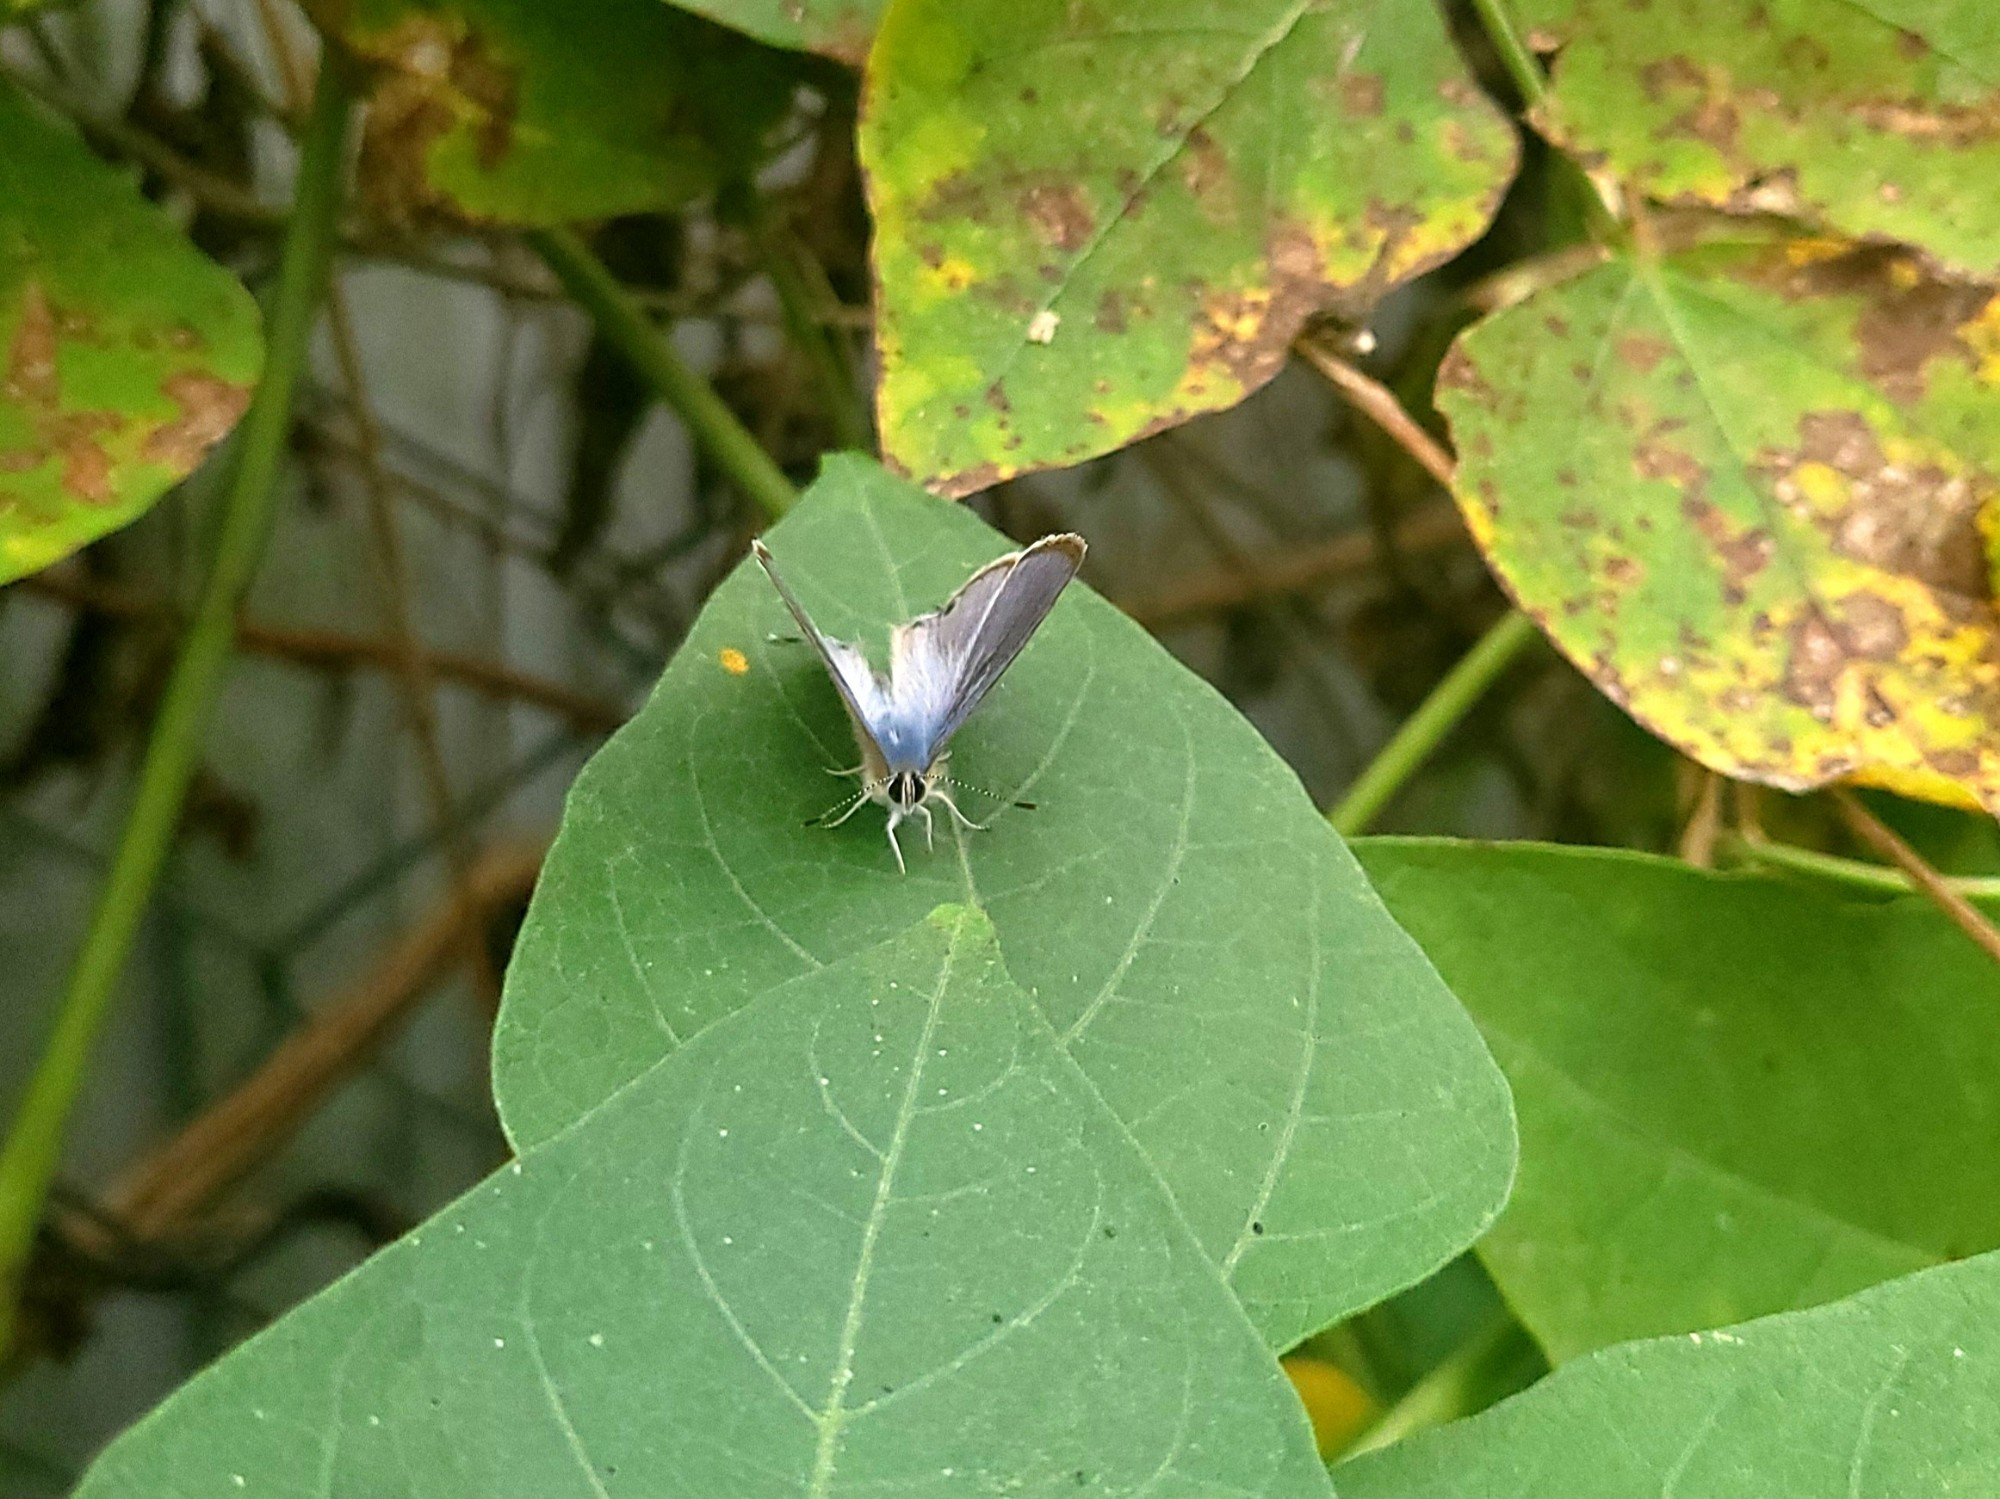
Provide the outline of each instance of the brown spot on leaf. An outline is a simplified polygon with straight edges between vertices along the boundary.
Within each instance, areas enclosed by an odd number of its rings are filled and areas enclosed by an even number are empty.
[[[179,418],[152,431],[141,447],[141,457],[183,474],[192,470],[206,452],[235,426],[247,407],[251,396],[250,388],[230,383],[204,372],[186,371],[171,375],[163,382],[162,391],[182,409]]]
[[[1932,464],[1905,465],[1890,462],[1866,419],[1853,410],[1806,413],[1800,420],[1800,449],[1796,460],[1824,465],[1847,480],[1844,505],[1825,519],[1834,549],[1858,561],[1922,581],[1935,590],[1974,599],[1990,597],[1990,584],[1977,521],[1983,487]],[[1774,475],[1776,490],[1783,499],[1798,462],[1784,454],[1760,462],[1761,469]]]
[[[1670,419],[1658,422],[1633,446],[1633,465],[1636,472],[1643,478],[1665,480],[1675,485],[1683,496],[1683,509],[1702,503],[1709,479],[1709,469],[1690,454],[1669,444],[1667,439],[1685,423]]]
[[[1066,182],[1041,184],[1027,189],[1019,198],[1021,210],[1042,241],[1067,253],[1079,252],[1089,241],[1096,225],[1086,194],[1078,184]]]
[[[1361,118],[1378,116],[1383,112],[1385,105],[1385,85],[1381,74],[1350,72],[1340,76],[1338,86],[1341,108],[1348,117]]]
[[[1842,634],[1849,649],[1857,656],[1884,663],[1896,659],[1908,644],[1909,635],[1903,612],[1891,601],[1874,593],[1860,592],[1846,596],[1840,602]]]
[[[21,316],[8,357],[5,376],[0,381],[0,394],[21,405],[52,409],[59,403],[60,390],[56,353],[56,320],[40,284],[30,278],[23,286]]]
[[[1216,223],[1228,223],[1236,217],[1237,206],[1232,169],[1226,153],[1208,132],[1198,127],[1188,134],[1178,161],[1178,169],[1183,182],[1207,218]]]
[[[1629,334],[1617,340],[1616,354],[1621,363],[1640,374],[1648,374],[1672,349],[1665,340],[1645,334]]]
[[[1785,697],[1824,722],[1831,719],[1836,702],[1836,682],[1850,658],[1834,628],[1816,608],[1804,615],[1792,629],[1782,690]]]
[[[1977,358],[1960,336],[1960,330],[1977,318],[1991,298],[1988,288],[1924,279],[1906,288],[1889,283],[1867,304],[1856,323],[1856,339],[1862,372],[1896,401],[1911,405],[1925,394],[1930,364],[1943,357],[1976,366]]]
[[[1127,323],[1123,299],[1117,288],[1107,288],[1100,297],[1094,318],[1094,324],[1097,329],[1108,334],[1121,334],[1126,331]]]

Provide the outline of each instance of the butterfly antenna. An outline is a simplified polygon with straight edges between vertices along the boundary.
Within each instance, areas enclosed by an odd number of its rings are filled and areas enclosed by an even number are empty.
[[[946,775],[937,779],[960,790],[971,792],[995,803],[1006,804],[1022,810],[1037,810],[1038,803],[1030,801],[1012,799],[1002,794],[993,792],[983,787]]]

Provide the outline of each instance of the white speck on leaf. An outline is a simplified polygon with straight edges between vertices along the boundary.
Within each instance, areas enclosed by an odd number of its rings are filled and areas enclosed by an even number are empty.
[[[1041,345],[1047,345],[1052,342],[1061,320],[1060,315],[1049,309],[1045,309],[1035,314],[1029,323],[1026,334],[1028,341]]]

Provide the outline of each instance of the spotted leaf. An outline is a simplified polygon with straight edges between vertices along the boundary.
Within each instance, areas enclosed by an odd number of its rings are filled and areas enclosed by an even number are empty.
[[[860,139],[876,226],[880,430],[889,459],[939,492],[962,495],[1024,470],[1078,462],[1200,413],[1230,406],[1273,376],[1305,317],[1330,305],[1358,314],[1398,282],[1452,255],[1483,229],[1514,167],[1515,136],[1467,77],[1431,0],[1243,0],[1118,0],[1086,9],[1053,0],[968,6],[963,0],[902,0],[887,13],[870,63]]]
[[[1799,216],[1850,236],[1902,240],[1921,246],[1949,269],[1991,276],[2000,263],[2000,33],[1987,6],[1957,0],[1645,0],[1520,0],[1515,18],[1555,51],[1549,99],[1535,119],[1552,138],[1659,199]]]
[[[1656,260],[1616,258],[1491,318],[1464,335],[1440,375],[1440,400],[1461,454],[1459,499],[1475,535],[1507,586],[1573,661],[1641,722],[1706,765],[1795,791],[1847,777],[1944,800],[2000,806],[2000,660],[1982,539],[2000,480],[2000,430],[1991,419],[2000,364],[2000,308],[1986,288],[1929,280],[1910,254],[1811,240],[1761,238],[1695,246]]]
[[[37,570],[140,515],[230,430],[246,408],[262,359],[257,310],[241,283],[194,248],[120,173],[102,163],[67,129],[51,123],[0,78],[0,582]]]

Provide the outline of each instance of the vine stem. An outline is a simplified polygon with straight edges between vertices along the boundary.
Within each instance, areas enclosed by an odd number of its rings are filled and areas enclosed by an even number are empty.
[[[1901,869],[1911,885],[1937,905],[1944,914],[1993,960],[2000,963],[2000,931],[1911,846],[1875,816],[1845,786],[1831,788],[1829,798],[1852,832]]]
[[[784,473],[708,383],[682,361],[663,332],[650,322],[630,295],[572,230],[556,228],[535,231],[529,236],[537,252],[603,334],[622,353],[688,427],[693,437],[739,488],[773,520],[780,518],[797,502],[798,494]]]
[[[1890,895],[1909,895],[1911,890],[1910,880],[1896,869],[1756,837],[1740,832],[1724,835],[1723,848],[1750,864],[1806,875],[1855,888]],[[1945,883],[1959,895],[1970,901],[2000,903],[2000,876],[1949,878]]]
[[[1459,660],[1369,764],[1328,815],[1335,829],[1345,837],[1357,836],[1478,701],[1501,673],[1540,635],[1536,625],[1520,610],[1510,610]]]
[[[1504,8],[1503,0],[1472,0],[1472,5],[1509,76],[1520,93],[1525,107],[1531,111],[1542,105],[1546,96],[1546,86],[1540,67],[1514,27]]]
[[[212,567],[181,646],[147,743],[130,812],[46,1045],[0,1153],[0,1351],[11,1346],[21,1281],[50,1185],[58,1168],[65,1130],[116,987],[171,843],[235,638],[235,612],[254,575],[270,529],[297,385],[305,367],[316,310],[330,267],[352,93],[337,64],[322,67],[300,165],[295,209],[287,229],[269,329],[265,370],[246,417],[227,487]]]

